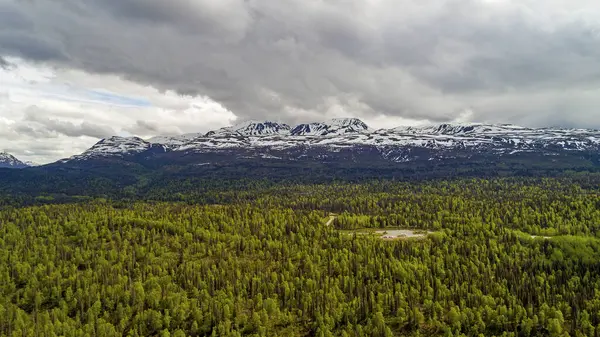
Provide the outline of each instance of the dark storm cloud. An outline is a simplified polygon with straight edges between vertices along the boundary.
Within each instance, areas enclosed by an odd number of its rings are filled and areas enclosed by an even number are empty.
[[[66,59],[66,57],[56,46],[49,42],[37,38],[37,37],[21,33],[8,34],[6,33],[0,33],[0,52],[10,53],[14,55],[36,61],[42,61],[53,60],[57,61]]]
[[[600,38],[596,27],[576,14],[566,18],[550,11],[552,2],[530,0],[518,3],[507,0],[493,3],[477,0],[427,0],[415,2],[339,0],[326,1],[176,0],[167,2],[156,0],[68,0],[0,1],[0,55],[12,55],[59,66],[78,68],[94,73],[111,73],[165,90],[173,89],[181,93],[206,95],[220,102],[242,118],[281,118],[290,122],[305,119],[309,111],[328,112],[333,106],[362,117],[379,114],[434,121],[450,121],[469,108],[473,109],[476,120],[541,124],[564,123],[558,116],[565,111],[577,112],[582,120],[600,125],[600,118],[591,104],[579,104],[575,98],[600,85]],[[590,1],[574,1],[591,14],[598,14],[598,5]],[[540,98],[528,101],[528,95]]]

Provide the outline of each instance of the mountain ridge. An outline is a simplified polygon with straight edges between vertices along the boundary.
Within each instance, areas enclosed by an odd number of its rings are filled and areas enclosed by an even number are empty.
[[[521,152],[535,152],[550,156],[565,151],[600,152],[600,131],[589,129],[531,128],[507,124],[462,123],[445,123],[420,127],[404,126],[387,129],[372,129],[358,118],[341,118],[323,122],[304,123],[292,127],[287,124],[269,121],[248,121],[202,134],[198,133],[178,136],[156,136],[146,140],[138,137],[123,137],[115,136],[103,139],[83,153],[60,161],[65,163],[96,158],[122,158],[139,155],[149,160],[163,153],[177,153],[183,156],[217,154],[229,155],[229,161],[238,158],[255,158],[289,160],[298,160],[308,157],[318,160],[334,157],[343,152],[353,159],[357,153],[373,152],[370,161],[374,158],[395,162],[403,162],[415,160],[432,160],[480,154],[509,155]]]
[[[316,122],[300,124],[293,128],[290,133],[294,136],[332,136],[353,133],[367,132],[371,129],[363,122],[359,119],[355,118],[334,118],[329,121],[321,122]]]
[[[208,132],[204,135],[207,137],[218,135],[228,135],[251,136],[279,135],[289,134],[291,128],[288,124],[271,121],[262,121],[250,120],[250,121],[239,123],[235,125]]]

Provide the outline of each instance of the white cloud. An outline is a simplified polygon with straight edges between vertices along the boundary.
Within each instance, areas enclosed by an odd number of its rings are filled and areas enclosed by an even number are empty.
[[[237,117],[221,105],[206,97],[178,95],[171,91],[164,92],[110,75],[87,74],[81,71],[55,68],[31,64],[20,59],[6,58],[14,66],[0,68],[0,135],[0,148],[8,151],[22,160],[47,163],[82,152],[103,137],[113,134],[138,136],[146,138],[159,134],[176,134],[196,132],[205,132],[231,124]]]

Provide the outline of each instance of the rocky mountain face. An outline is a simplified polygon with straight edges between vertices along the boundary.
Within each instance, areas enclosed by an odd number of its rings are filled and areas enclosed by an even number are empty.
[[[289,125],[268,121],[262,122],[250,121],[229,127],[222,128],[218,130],[208,132],[205,136],[207,137],[224,136],[240,136],[244,137],[251,136],[288,135],[291,129]]]
[[[257,159],[287,161],[313,160],[322,162],[335,161],[399,163],[403,162],[469,158],[480,156],[495,157],[524,155],[549,156],[559,156],[563,154],[600,155],[600,131],[584,129],[528,128],[503,124],[494,125],[482,124],[443,124],[424,127],[398,127],[390,129],[372,129],[359,119],[346,118],[320,122],[301,124],[294,127],[284,124],[270,121],[260,122],[252,121],[202,134],[189,134],[178,136],[160,136],[145,140],[135,137],[113,137],[102,140],[83,153],[61,161],[60,163],[72,163],[101,158],[110,159],[160,160],[165,163],[177,163],[185,159],[186,164],[204,165],[210,163],[252,158]]]
[[[293,136],[339,136],[347,134],[364,133],[369,131],[369,127],[365,123],[358,119],[354,118],[346,118],[344,119],[334,119],[329,122],[318,122],[305,124],[301,124],[293,128],[290,133]]]

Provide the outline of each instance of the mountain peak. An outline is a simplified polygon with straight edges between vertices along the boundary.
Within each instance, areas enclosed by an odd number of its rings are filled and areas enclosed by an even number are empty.
[[[368,129],[368,127],[363,121],[358,118],[348,117],[350,118],[334,118],[329,121],[330,124],[337,125],[347,126],[350,125],[359,125],[365,128],[366,129]]]
[[[239,123],[233,126],[222,128],[218,130],[207,133],[206,136],[223,135],[256,136],[279,135],[288,134],[291,128],[289,125],[271,121],[262,121],[250,120],[245,122]]]
[[[152,143],[146,141],[138,137],[111,136],[100,140],[90,148],[81,154],[71,157],[65,161],[104,157],[119,156],[144,152],[152,147]]]
[[[12,155],[4,151],[0,151],[0,168],[24,168],[29,166],[29,165],[21,161]]]
[[[109,136],[111,137],[101,139],[97,144],[107,143],[114,142],[119,142],[138,141],[143,141],[143,139],[134,136],[130,137],[122,136],[118,136],[114,135],[116,136]]]
[[[328,121],[303,124],[297,126],[291,130],[291,134],[295,136],[324,136],[328,135],[330,136],[365,132],[370,130],[368,126],[358,118],[335,118]]]

